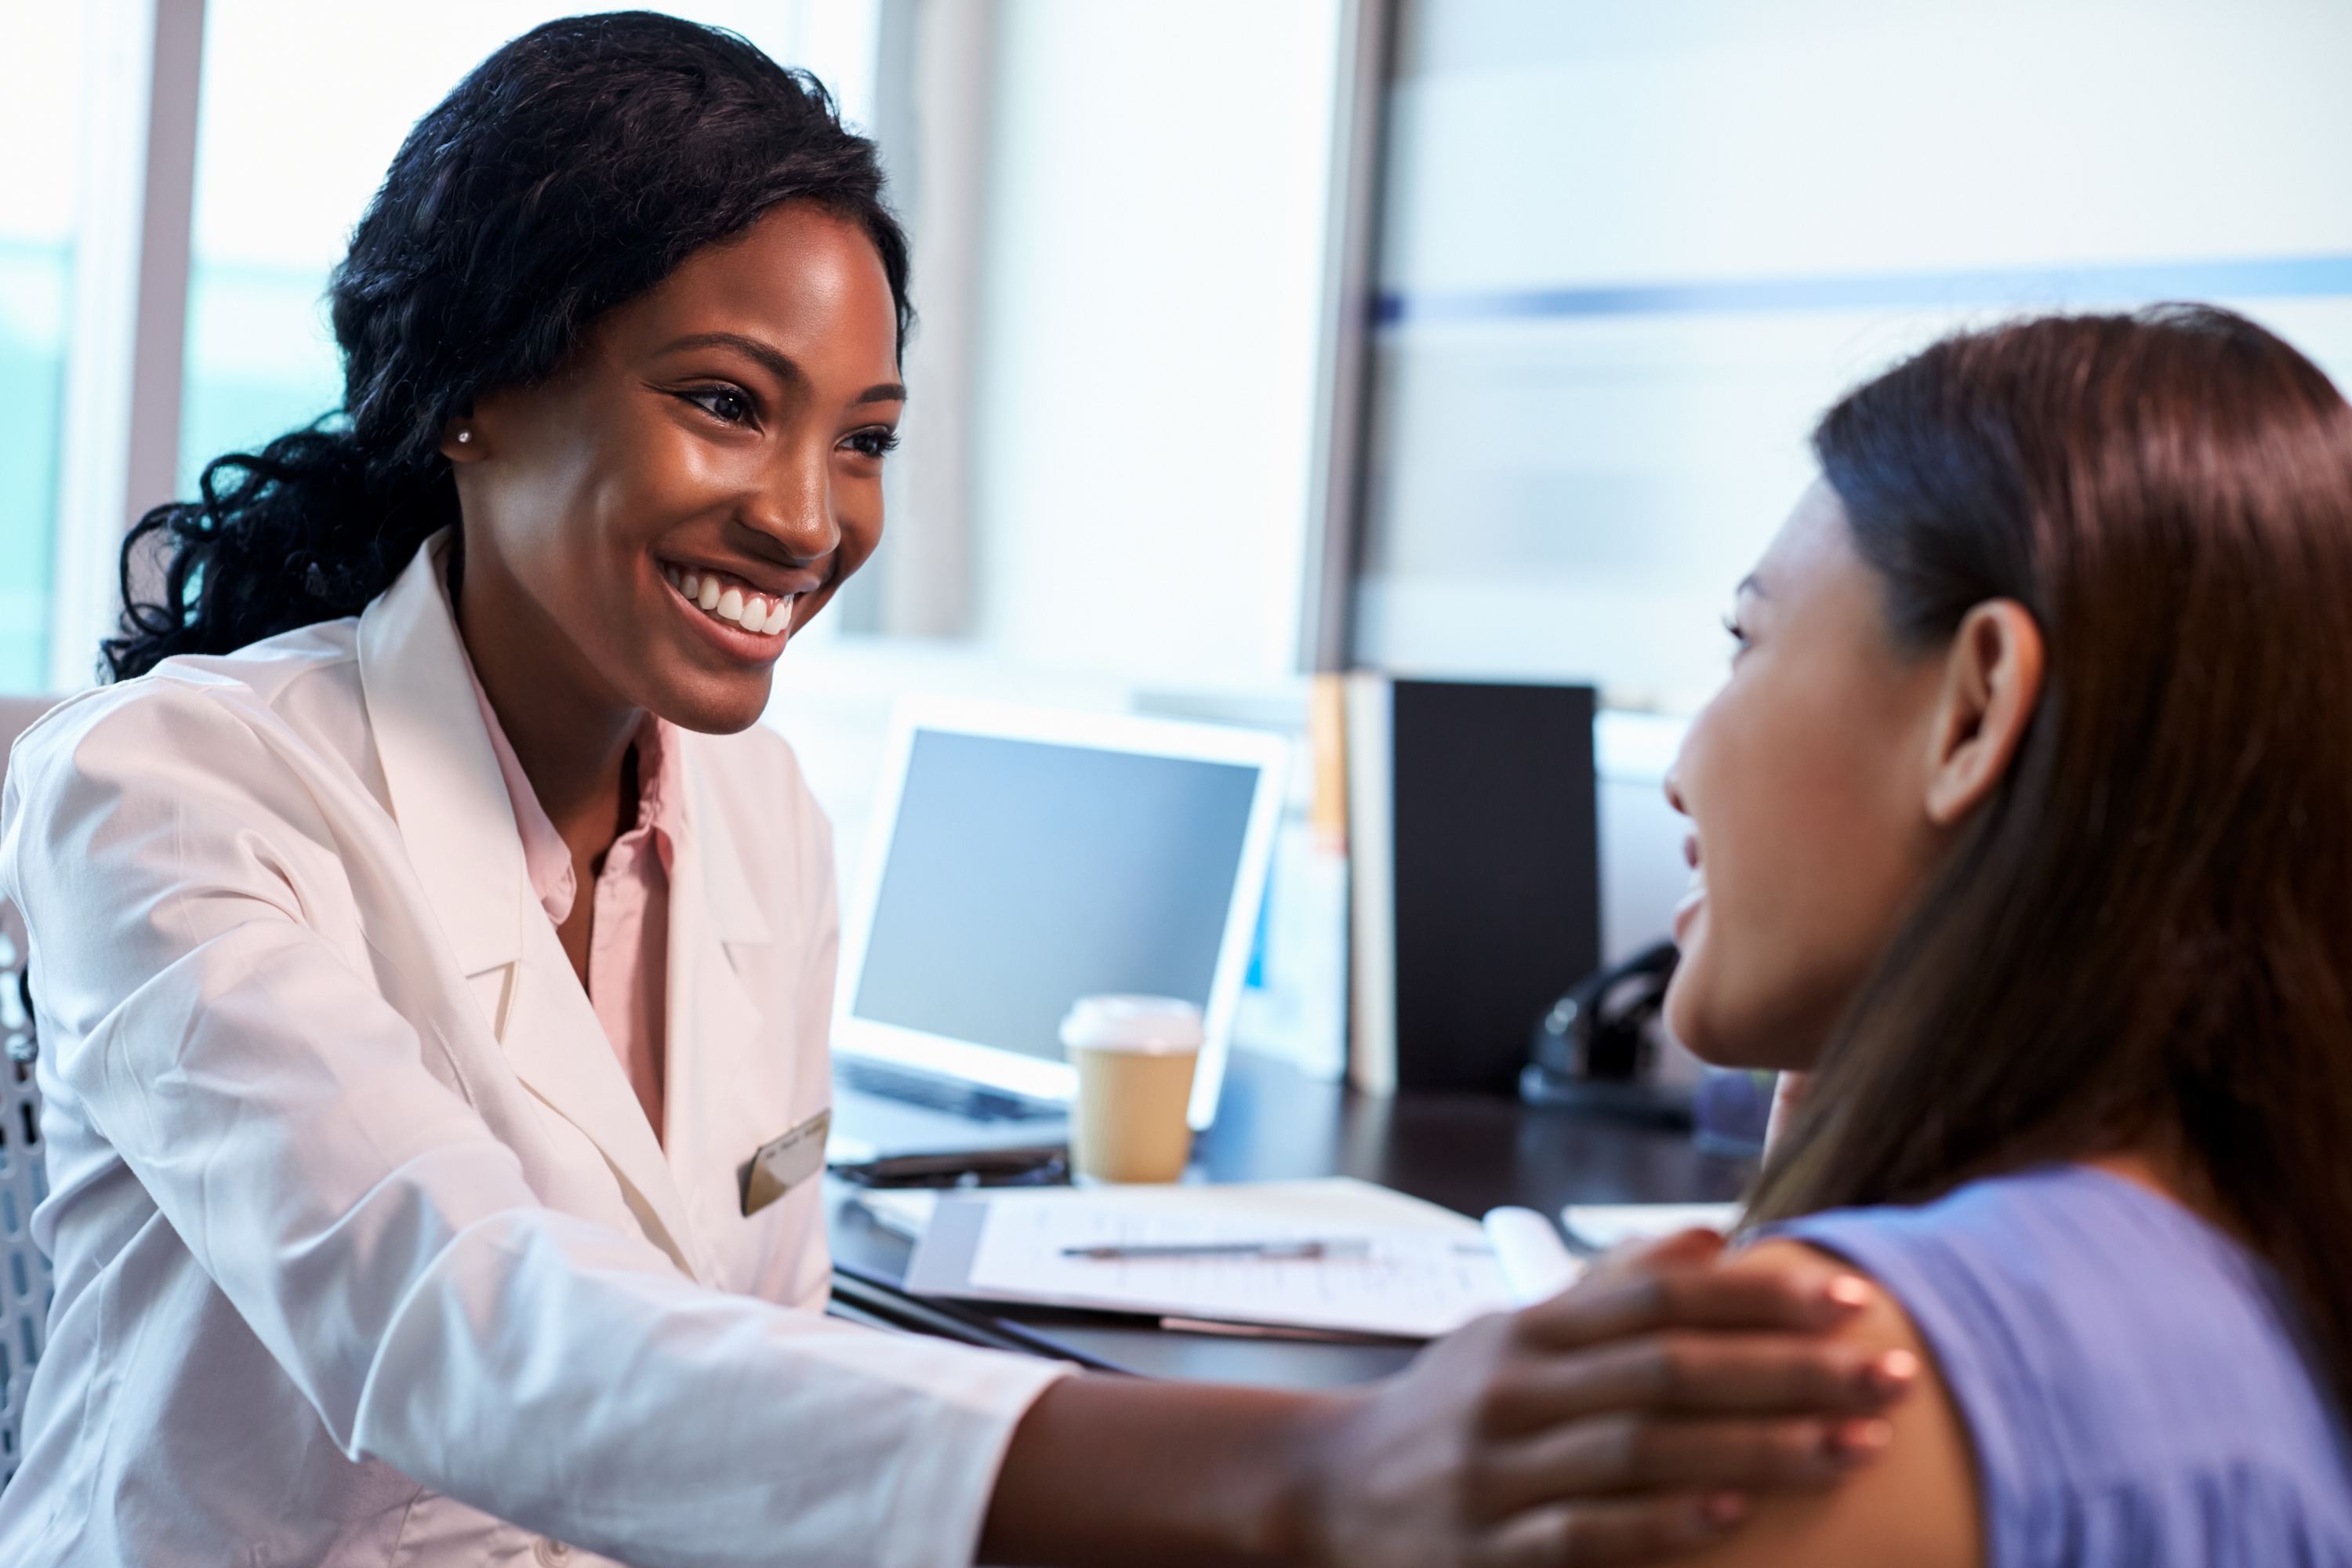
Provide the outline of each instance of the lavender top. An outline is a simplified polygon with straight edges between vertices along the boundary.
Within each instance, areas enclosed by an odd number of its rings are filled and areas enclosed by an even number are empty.
[[[1933,1353],[1975,1447],[1990,1568],[2352,1565],[2352,1478],[2343,1426],[2271,1270],[2226,1237],[2165,1198],[2095,1169],[2068,1164],[1972,1183],[1927,1205],[1829,1211],[1770,1228],[1845,1258],[1883,1284],[1906,1307]]]

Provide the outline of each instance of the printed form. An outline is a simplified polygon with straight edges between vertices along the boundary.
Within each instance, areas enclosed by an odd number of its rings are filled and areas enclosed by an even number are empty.
[[[942,1294],[1420,1339],[1442,1335],[1486,1312],[1508,1310],[1512,1302],[1501,1272],[1476,1221],[1368,1184],[1340,1178],[1325,1181],[1183,1187],[1065,1189],[990,1194],[958,1289]],[[1070,1248],[1223,1245],[1286,1242],[1336,1243],[1333,1254],[1313,1258],[1232,1255],[1107,1258],[1067,1256]],[[946,1281],[930,1279],[919,1288],[936,1289]]]

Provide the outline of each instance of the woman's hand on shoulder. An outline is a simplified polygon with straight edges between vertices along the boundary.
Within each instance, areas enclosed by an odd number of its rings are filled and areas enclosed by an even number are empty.
[[[1018,1426],[1001,1468],[982,1541],[982,1561],[1129,1568],[1282,1563],[1366,1568],[1544,1568],[1649,1561],[1745,1538],[1745,1521],[1860,1486],[1885,1457],[1887,1410],[1906,1405],[1917,1355],[1855,1328],[1877,1297],[1848,1269],[1805,1249],[1757,1248],[1725,1267],[1720,1237],[1692,1232],[1641,1251],[1612,1255],[1569,1293],[1511,1315],[1487,1318],[1432,1346],[1402,1374],[1359,1394],[1315,1394],[1084,1375],[1046,1389]]]
[[[1379,1568],[1487,1568],[1634,1562],[1684,1552],[1725,1541],[1771,1496],[1818,1498],[1879,1457],[1890,1432],[1882,1414],[1903,1399],[1918,1363],[1916,1354],[1854,1331],[1878,1296],[1843,1267],[1807,1249],[1752,1252],[1724,1267],[1721,1238],[1699,1231],[1603,1260],[1573,1290],[1517,1313],[1486,1319],[1436,1344],[1398,1379],[1345,1403],[1317,1426],[1308,1531],[1318,1560]]]
[[[1914,1568],[1973,1568],[1983,1561],[1982,1528],[1971,1451],[1958,1413],[1916,1329],[1899,1301],[1872,1282],[1860,1310],[1827,1334],[1825,1343],[1885,1364],[1890,1362],[1915,1373],[1916,1388],[1888,1412],[1881,1460],[1843,1486],[1809,1495],[1791,1490],[1758,1498],[1747,1528],[1687,1561],[1696,1568],[1744,1568],[1749,1564],[1804,1563],[1810,1568],[1872,1568],[1889,1563]],[[1773,1277],[1809,1267],[1837,1267],[1827,1256],[1800,1242],[1772,1239],[1725,1258],[1717,1271],[1721,1278]]]

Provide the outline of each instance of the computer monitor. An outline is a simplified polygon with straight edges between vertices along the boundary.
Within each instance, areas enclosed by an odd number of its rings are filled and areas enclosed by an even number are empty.
[[[1202,1007],[1205,1035],[1189,1112],[1195,1129],[1212,1121],[1276,837],[1288,742],[1276,733],[1165,721],[909,698],[895,712],[862,887],[847,915],[833,1040],[835,1050],[1036,1100],[1067,1103],[1076,1088],[1056,1029],[1075,999],[1097,994],[1143,994],[1181,997]]]

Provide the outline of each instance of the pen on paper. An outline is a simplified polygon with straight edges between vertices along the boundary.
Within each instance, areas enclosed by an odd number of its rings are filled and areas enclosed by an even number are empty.
[[[1304,1240],[1229,1243],[1184,1243],[1082,1246],[1061,1248],[1061,1257],[1100,1260],[1144,1260],[1227,1257],[1273,1260],[1307,1260],[1332,1258],[1361,1258],[1369,1255],[1371,1244],[1364,1238],[1325,1240]]]

